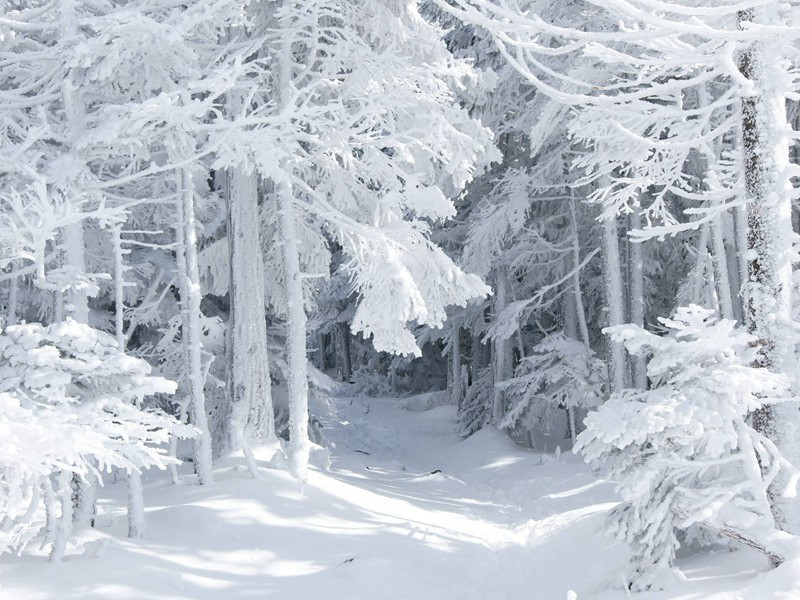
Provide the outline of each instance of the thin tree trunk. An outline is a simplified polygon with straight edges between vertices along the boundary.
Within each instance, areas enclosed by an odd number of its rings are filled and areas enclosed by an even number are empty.
[[[633,242],[629,240],[628,243],[630,247],[629,258],[630,293],[630,322],[640,327],[644,327],[645,298],[643,264],[643,242]],[[642,355],[632,356],[632,366],[633,386],[637,389],[643,390],[647,389],[646,358]],[[638,202],[629,216],[630,230],[637,230],[642,229],[641,208]]]
[[[713,258],[714,262],[717,286],[717,293],[721,316],[726,319],[735,319],[728,266],[727,257],[727,253],[725,245],[723,224],[721,215],[718,215],[711,220],[711,236],[713,251]]]
[[[748,240],[747,210],[745,206],[737,206],[734,210],[734,223],[737,253],[738,262],[737,263],[740,285],[739,289],[740,307],[743,323],[749,327],[750,318],[749,303],[749,281]]]
[[[497,384],[510,378],[512,365],[510,344],[508,340],[495,339],[493,343],[494,373],[494,384],[492,414],[492,422],[497,426],[502,420],[506,412],[504,394]],[[499,269],[497,273],[493,312],[493,317],[495,321],[508,305],[508,275],[506,269]]]
[[[124,255],[125,251],[122,246],[122,224],[118,223],[112,227],[112,242],[115,264],[114,274],[115,292],[115,335],[118,348],[121,352],[126,352],[126,338],[124,332]],[[143,490],[140,470],[132,468],[127,470],[127,488],[128,500],[127,504],[128,536],[132,538],[144,537],[145,527]]]
[[[213,470],[211,440],[205,403],[205,375],[202,363],[202,334],[200,324],[202,294],[197,259],[197,247],[194,205],[194,186],[190,172],[184,170],[181,174],[180,197],[178,201],[177,250],[181,288],[182,333],[185,339],[186,364],[190,394],[190,412],[193,424],[200,432],[194,441],[194,467],[201,485],[213,482]]]
[[[450,353],[450,378],[451,382],[450,395],[450,402],[460,409],[463,399],[463,386],[461,358],[461,327],[456,327],[452,334]]]
[[[310,442],[308,436],[308,393],[306,331],[306,317],[299,260],[299,253],[295,223],[294,199],[289,188],[284,184],[279,184],[276,188],[276,196],[281,234],[282,252],[287,304],[287,344],[290,435],[290,464],[293,474],[301,480],[305,480],[307,476]]]
[[[575,310],[580,337],[587,349],[590,349],[590,338],[585,314],[585,310],[580,282],[580,271],[577,269],[580,264],[580,241],[578,235],[578,231],[577,212],[575,207],[575,203],[571,190],[570,195],[570,208],[572,219],[572,229],[571,233],[572,243],[572,266],[573,270],[572,281],[572,288]]]
[[[8,303],[6,309],[5,327],[16,325],[17,321],[18,292],[19,284],[19,276],[14,276],[9,280]],[[12,261],[11,267],[12,271],[17,267],[17,261]]]

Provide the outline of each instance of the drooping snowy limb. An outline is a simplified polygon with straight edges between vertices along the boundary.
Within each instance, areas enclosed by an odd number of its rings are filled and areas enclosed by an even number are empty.
[[[271,443],[276,440],[268,358],[264,290],[264,265],[260,243],[257,186],[257,175],[240,167],[230,169],[228,177],[228,234],[230,274],[230,311],[227,342],[228,354],[228,401],[230,405],[229,438],[232,447],[245,452],[252,475],[256,477],[257,471],[250,449],[252,444]]]
[[[200,324],[202,295],[200,286],[197,256],[196,226],[194,205],[195,189],[190,170],[184,169],[179,174],[179,198],[177,204],[178,221],[176,225],[177,241],[176,254],[178,261],[181,295],[182,328],[190,399],[189,404],[192,423],[200,432],[194,441],[194,466],[201,486],[213,482],[211,436],[209,430],[204,388],[206,378],[202,363],[203,344]]]

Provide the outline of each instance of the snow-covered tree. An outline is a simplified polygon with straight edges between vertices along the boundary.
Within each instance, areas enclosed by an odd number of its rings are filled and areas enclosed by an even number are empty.
[[[757,548],[778,565],[786,556],[785,540],[776,529],[767,490],[782,470],[791,475],[786,494],[793,494],[797,475],[770,439],[753,428],[747,417],[762,406],[784,400],[789,387],[789,378],[753,364],[758,351],[751,334],[731,320],[717,320],[712,311],[695,305],[678,309],[674,317],[660,320],[669,334],[660,336],[632,325],[615,327],[609,332],[635,354],[650,353],[647,369],[651,390],[628,390],[614,395],[585,420],[586,430],[580,434],[576,450],[583,453],[586,460],[603,466],[607,475],[615,480],[623,502],[608,516],[609,531],[630,545],[634,556],[628,579],[633,590],[660,589],[671,580],[679,532],[696,525]]]
[[[566,411],[570,435],[574,443],[577,433],[576,410],[585,411],[596,408],[601,404],[604,396],[605,366],[583,343],[559,332],[546,337],[532,348],[529,355],[520,360],[511,379],[498,384],[507,392],[508,408],[499,425],[502,429],[520,429],[530,432],[552,430],[556,414],[560,411]]]
[[[151,374],[150,364],[119,351],[114,337],[69,319],[46,327],[34,323],[7,327],[0,336],[0,396],[3,406],[0,428],[6,441],[0,462],[3,483],[0,487],[0,502],[4,516],[0,550],[20,550],[46,526],[52,543],[51,560],[57,561],[63,556],[73,525],[72,479],[100,480],[100,474],[115,468],[136,473],[151,467],[163,469],[173,461],[164,446],[172,434],[190,438],[197,432],[163,413],[145,410],[134,404],[147,396],[174,393],[175,383]],[[131,514],[142,515],[142,510],[134,510]],[[144,524],[136,523],[131,526],[141,528]]]

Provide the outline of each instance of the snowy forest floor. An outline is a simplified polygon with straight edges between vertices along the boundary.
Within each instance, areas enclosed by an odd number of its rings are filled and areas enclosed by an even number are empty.
[[[0,596],[3,600],[66,599],[173,600],[184,599],[379,600],[565,600],[573,589],[579,600],[730,599],[800,598],[800,571],[791,564],[769,572],[762,557],[748,550],[722,551],[680,563],[686,580],[665,592],[631,595],[620,587],[627,549],[600,534],[603,517],[616,501],[612,486],[594,477],[579,458],[565,452],[558,458],[517,447],[498,431],[485,430],[463,441],[455,433],[453,406],[428,407],[425,396],[410,400],[350,398],[341,393],[322,425],[333,445],[330,471],[314,468],[302,487],[283,470],[263,468],[260,479],[249,479],[242,460],[231,456],[219,462],[213,486],[194,486],[190,475],[174,487],[163,474],[154,474],[146,486],[148,533],[144,540],[127,540],[123,485],[104,487],[96,529],[78,533],[63,564],[46,564],[45,552],[0,560]]]

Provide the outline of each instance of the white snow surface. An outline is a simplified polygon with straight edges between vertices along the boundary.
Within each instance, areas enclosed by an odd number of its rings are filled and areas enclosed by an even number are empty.
[[[564,451],[559,458],[517,447],[504,434],[487,429],[461,441],[455,432],[455,407],[439,406],[420,412],[409,411],[407,400],[346,398],[347,386],[340,386],[323,425],[333,445],[330,471],[312,467],[305,485],[261,461],[260,478],[250,479],[243,458],[230,455],[217,463],[214,484],[199,487],[188,473],[176,487],[161,472],[146,476],[147,538],[135,540],[126,539],[125,490],[121,484],[107,485],[100,493],[102,498],[96,528],[77,533],[62,564],[47,564],[45,550],[0,561],[0,599],[5,600],[185,600],[213,599],[350,600],[544,600],[587,599],[786,600],[800,598],[800,563],[790,563],[771,571],[759,555],[749,550],[723,551],[679,562],[685,579],[668,591],[633,594],[624,590],[619,574],[627,560],[627,548],[600,533],[603,518],[617,500],[611,484],[597,479],[577,457]]]

